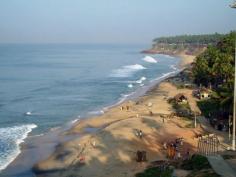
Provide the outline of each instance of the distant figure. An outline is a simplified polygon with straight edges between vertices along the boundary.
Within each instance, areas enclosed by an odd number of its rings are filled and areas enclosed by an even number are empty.
[[[81,163],[85,163],[85,156],[81,156],[79,159],[80,164]]]
[[[142,139],[143,135],[143,134],[142,130],[139,130],[139,138]]]
[[[171,159],[175,159],[174,158],[176,155],[176,150],[173,146],[171,149],[172,153],[171,151]]]
[[[141,151],[137,151],[136,154],[136,161],[138,162],[142,162],[142,152]]]
[[[151,111],[149,111],[149,115],[152,116],[153,116],[153,112]]]
[[[147,161],[146,152],[147,151],[142,151],[142,161],[145,162]]]
[[[188,160],[190,157],[190,150],[188,149],[185,155],[185,160]]]
[[[139,162],[143,162],[147,161],[146,155],[146,151],[139,151],[139,149],[136,153],[136,161]]]
[[[181,159],[181,154],[178,150],[177,154],[177,158],[178,160]]]
[[[139,114],[136,114],[136,117],[139,118]]]
[[[129,106],[127,104],[126,108],[128,112],[129,109]]]
[[[91,143],[92,147],[95,148],[96,146],[96,142],[94,141],[92,142]]]
[[[163,147],[166,151],[167,147],[167,143],[165,141],[163,144]]]

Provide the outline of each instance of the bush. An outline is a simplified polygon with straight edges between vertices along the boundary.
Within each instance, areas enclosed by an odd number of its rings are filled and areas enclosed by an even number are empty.
[[[213,99],[208,99],[210,100],[206,100],[198,101],[197,104],[200,109],[202,113],[205,117],[210,118],[209,116],[210,114],[213,115],[213,114],[218,112],[220,109],[220,105],[218,101]]]
[[[190,160],[185,160],[182,165],[182,168],[185,170],[198,170],[207,169],[211,168],[211,167],[206,157],[201,155],[193,155]]]
[[[143,172],[136,174],[135,177],[172,177],[173,169],[167,168],[163,171],[158,167],[151,167],[153,168],[149,168],[147,169]]]
[[[208,169],[208,170],[195,171],[191,173],[188,175],[186,176],[189,177],[221,177],[221,176],[215,173],[212,169]]]

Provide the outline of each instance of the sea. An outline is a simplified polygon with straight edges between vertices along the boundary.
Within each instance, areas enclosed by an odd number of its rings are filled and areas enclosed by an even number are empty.
[[[0,44],[0,172],[8,166],[21,152],[21,145],[27,137],[38,136],[69,123],[95,115],[103,114],[106,109],[123,101],[130,98],[142,89],[171,75],[179,71],[177,65],[181,59],[172,56],[156,54],[157,55],[149,55],[143,54],[139,51],[150,47],[148,45],[114,44],[9,44]]]

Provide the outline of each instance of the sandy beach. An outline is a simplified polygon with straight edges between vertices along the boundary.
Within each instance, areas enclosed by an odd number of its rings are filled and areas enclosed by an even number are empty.
[[[199,111],[197,107],[195,98],[193,98],[191,89],[177,89],[169,79],[168,79],[149,90],[146,94],[134,100],[128,100],[117,106],[113,107],[106,111],[103,115],[95,117],[84,119],[80,121],[68,131],[64,134],[79,134],[83,136],[58,145],[54,153],[44,160],[35,165],[34,169],[38,176],[86,176],[94,176],[107,177],[114,176],[118,177],[123,176],[131,176],[145,169],[149,162],[166,159],[166,152],[163,148],[163,142],[168,142],[183,137],[184,139],[184,144],[180,151],[183,156],[188,149],[192,153],[196,151],[197,141],[194,137],[198,134],[204,133],[200,127],[196,128],[187,128],[193,121],[174,116],[170,116],[174,111],[172,107],[168,102],[167,99],[173,97],[179,93],[185,93],[189,101],[190,106],[193,111]],[[147,152],[147,162],[140,164],[135,161],[135,156],[137,150],[143,150]],[[180,68],[186,67],[193,62],[194,56],[181,55]],[[142,139],[136,135],[140,129],[143,134]],[[93,133],[87,133],[88,131]]]

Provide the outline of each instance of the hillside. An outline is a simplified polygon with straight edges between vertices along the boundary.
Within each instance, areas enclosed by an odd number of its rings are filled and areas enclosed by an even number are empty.
[[[151,49],[147,50],[144,50],[143,53],[150,53],[152,54],[157,53],[175,55],[184,54],[193,55],[197,55],[201,53],[210,45],[216,45],[219,41],[223,39],[225,35],[216,33],[214,34],[194,35],[183,35],[168,37],[160,37],[153,40],[153,44]]]

